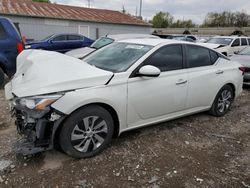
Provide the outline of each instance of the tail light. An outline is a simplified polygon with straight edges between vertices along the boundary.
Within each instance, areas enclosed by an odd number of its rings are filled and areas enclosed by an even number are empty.
[[[246,70],[246,68],[244,67],[239,67],[239,70],[243,72],[242,73],[243,75]]]
[[[22,42],[18,42],[20,43],[17,43],[16,47],[18,52],[19,55],[24,49],[24,46]]]

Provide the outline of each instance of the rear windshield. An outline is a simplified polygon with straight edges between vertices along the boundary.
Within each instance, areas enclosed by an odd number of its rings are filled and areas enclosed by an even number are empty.
[[[6,33],[2,24],[0,22],[0,40],[5,39],[7,37]]]
[[[91,46],[93,48],[98,49],[103,47],[114,42],[114,40],[110,38],[105,37],[101,37],[101,38],[95,41]]]

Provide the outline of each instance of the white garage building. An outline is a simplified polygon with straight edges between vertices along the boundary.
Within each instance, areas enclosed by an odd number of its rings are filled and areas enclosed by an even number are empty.
[[[150,34],[151,25],[139,19],[122,13],[118,11],[107,10],[87,8],[55,4],[34,2],[31,0],[0,0],[0,16],[8,17],[19,27],[22,34],[24,36],[28,39],[36,40],[40,40],[52,34],[67,33],[75,33],[82,34],[93,39],[97,39],[101,36],[108,34],[137,33],[146,34]]]

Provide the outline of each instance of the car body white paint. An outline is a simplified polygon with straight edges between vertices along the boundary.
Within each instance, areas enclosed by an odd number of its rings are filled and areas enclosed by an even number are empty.
[[[225,38],[232,39],[231,43],[228,45],[215,44],[209,43],[204,43],[203,46],[207,46],[207,47],[215,49],[216,51],[228,56],[231,56],[238,52],[246,47],[241,44],[241,40],[242,38],[247,39],[247,44],[250,45],[247,37],[230,36],[217,36],[212,38],[220,38],[224,39]],[[240,45],[238,46],[232,46],[232,45],[236,39],[240,39]]]
[[[134,77],[130,78],[131,73],[155,51],[163,46],[171,44],[192,44],[180,41],[157,39],[134,39],[120,42],[148,45],[155,46],[126,71],[119,73],[113,73],[95,68],[75,58],[71,58],[64,55],[53,52],[37,51],[24,52],[19,58],[20,67],[28,59],[35,64],[34,66],[41,71],[30,68],[24,68],[26,74],[31,74],[28,80],[19,81],[19,75],[22,74],[21,67],[16,76],[11,82],[15,84],[8,84],[5,88],[7,97],[13,94],[20,97],[43,94],[47,94],[59,88],[56,92],[64,92],[63,96],[51,105],[53,108],[69,116],[73,112],[81,107],[86,105],[99,103],[108,105],[116,111],[119,121],[119,133],[136,128],[151,124],[157,123],[198,112],[205,111],[211,108],[213,102],[219,90],[225,85],[230,83],[234,85],[236,98],[241,93],[243,80],[242,72],[239,71],[240,64],[220,57],[215,64],[210,66],[194,68],[163,72],[157,77]],[[46,71],[53,66],[53,71]],[[221,70],[224,74],[216,74]],[[51,61],[46,58],[51,55]],[[32,75],[36,82],[32,82]],[[49,76],[47,80],[41,78]],[[59,73],[51,74],[54,72],[59,71]],[[70,77],[66,75],[71,72]],[[27,86],[25,90],[21,87]],[[40,60],[44,60],[44,65]],[[36,76],[41,79],[35,79]],[[182,82],[186,84],[177,84]],[[76,71],[77,77],[74,76]],[[72,84],[72,88],[68,86]],[[65,73],[63,78],[62,73]]]

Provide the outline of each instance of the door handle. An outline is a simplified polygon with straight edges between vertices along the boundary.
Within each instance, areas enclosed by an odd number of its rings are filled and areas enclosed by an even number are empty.
[[[223,74],[225,72],[223,70],[220,70],[216,71],[216,74]]]
[[[176,85],[186,84],[187,82],[187,80],[179,79],[176,83]]]

